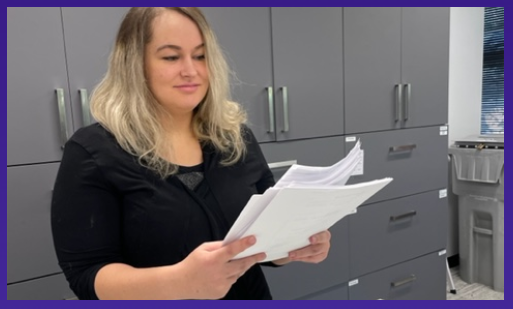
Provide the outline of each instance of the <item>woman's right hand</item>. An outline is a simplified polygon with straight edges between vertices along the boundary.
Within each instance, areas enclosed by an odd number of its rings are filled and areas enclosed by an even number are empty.
[[[225,296],[236,281],[240,277],[251,267],[255,264],[265,259],[265,253],[261,253],[237,260],[231,260],[237,255],[256,243],[256,239],[253,235],[233,242],[225,246],[222,246],[222,241],[210,242],[204,243],[191,252],[188,257],[180,263],[184,282],[190,295],[189,299],[219,299]]]

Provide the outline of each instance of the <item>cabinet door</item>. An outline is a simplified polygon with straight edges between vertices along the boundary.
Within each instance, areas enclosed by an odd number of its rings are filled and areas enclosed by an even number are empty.
[[[345,113],[346,134],[386,130],[400,128],[400,123],[396,114],[399,108],[396,104],[396,86],[401,82],[401,8],[344,8],[344,46],[345,94]]]
[[[272,39],[276,112],[276,124],[277,140],[284,140],[339,135],[344,133],[343,79],[342,18],[342,8],[272,8]],[[288,129],[286,126],[288,119]]]
[[[404,111],[409,113],[408,119],[403,119],[405,127],[415,127],[446,124],[448,120],[448,78],[449,56],[449,41],[450,27],[449,22],[450,8],[403,8],[402,21],[402,83],[411,85],[409,101],[407,88],[403,89],[404,101]]]
[[[64,112],[62,119],[66,125],[71,126],[71,113],[69,108],[67,75],[60,8],[9,8],[7,10],[7,128],[7,165],[13,165],[43,162],[60,161],[62,154],[61,147],[66,139],[66,135],[61,135],[61,130],[57,95],[56,88],[63,89],[64,97],[66,102],[60,111]]]
[[[28,281],[14,284],[7,285],[7,299],[10,300],[75,300],[77,299],[71,290],[63,274],[59,274],[43,278]]]
[[[439,190],[359,207],[355,215],[349,216],[350,244],[350,278],[355,278],[377,270],[445,248],[447,231],[447,197],[440,198]]]
[[[282,267],[263,267],[264,272],[274,300],[286,300],[302,298],[307,298],[325,289],[348,281],[349,266],[348,251],[348,216],[335,224],[329,229],[332,235],[330,251],[328,257],[322,262],[318,264],[314,264],[299,262],[293,262]],[[341,294],[339,299],[343,299],[347,295]]]
[[[345,284],[338,285],[316,293],[297,299],[300,300],[348,300],[348,287],[347,283],[343,283]]]
[[[116,35],[122,19],[128,8],[118,7],[104,7],[88,8],[62,7],[62,17],[64,28],[64,36],[66,47],[66,58],[68,70],[70,87],[71,107],[73,111],[73,121],[75,130],[95,120],[91,118],[88,103],[88,98],[95,87],[102,79],[108,67],[108,58],[115,41]],[[81,89],[85,90],[83,100],[79,91]]]
[[[52,190],[59,164],[54,163],[7,168],[7,261],[7,284],[17,282],[61,272],[56,256],[52,239],[50,218]]]
[[[428,255],[375,272],[356,279],[351,283],[357,283],[349,286],[349,300],[374,300],[378,299],[391,300],[446,300],[446,269],[445,267],[446,255],[438,252],[435,252]]]
[[[341,136],[331,137],[270,143],[264,143],[260,145],[268,164],[270,165],[276,181],[286,172],[291,165],[295,163],[303,165],[320,166],[329,166],[341,160],[345,155],[345,139]]]
[[[447,135],[441,135],[441,127],[427,127],[421,128],[394,130],[374,133],[358,134],[351,136],[351,140],[360,139],[364,153],[363,168],[363,173],[353,176],[348,180],[348,184],[356,183],[389,177],[393,178],[392,182],[364,203],[370,203],[433,190],[443,189],[447,187],[448,177],[448,147]],[[346,145],[346,152],[349,152],[355,143],[349,141]]]
[[[234,100],[242,105],[248,113],[249,125],[259,142],[275,141],[275,131],[271,132],[270,128],[274,123],[274,108],[269,102],[273,103],[272,92],[270,101],[267,87],[273,87],[271,36],[271,13],[270,8],[251,8],[239,7],[235,8],[223,7],[209,7],[202,10],[214,31],[232,69],[234,74],[231,78],[232,95]]]
[[[319,264],[309,264],[296,262],[279,268],[264,267],[264,271],[274,299],[286,299],[309,298],[312,294],[348,281],[349,276],[348,225],[348,218],[346,217],[334,225],[330,230],[332,235],[330,252],[328,258]],[[296,161],[299,165],[328,166],[334,164],[343,157],[345,144],[342,136],[337,137],[321,138],[261,144],[262,150],[268,163],[274,164],[284,162]],[[288,167],[284,166],[272,169],[277,181]],[[343,293],[336,297],[344,298]]]

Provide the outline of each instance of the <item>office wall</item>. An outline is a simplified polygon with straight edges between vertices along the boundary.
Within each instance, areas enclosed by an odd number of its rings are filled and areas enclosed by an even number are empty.
[[[466,8],[451,8],[450,35],[449,82],[449,144],[458,139],[471,135],[479,134],[480,130],[481,97],[482,89],[483,36],[484,30],[484,7]],[[447,247],[447,256],[452,256],[458,253],[458,227],[457,196],[452,195],[452,188],[449,186],[449,231]]]

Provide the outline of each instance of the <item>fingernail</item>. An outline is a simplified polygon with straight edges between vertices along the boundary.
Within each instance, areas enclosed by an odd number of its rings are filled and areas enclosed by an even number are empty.
[[[295,253],[290,253],[289,255],[289,259],[290,257],[291,259],[296,257],[298,255]]]
[[[310,243],[315,243],[316,241],[316,237],[311,237],[310,241],[312,242]]]
[[[249,238],[248,241],[249,244],[252,245],[256,243],[256,238],[252,236],[252,237]]]

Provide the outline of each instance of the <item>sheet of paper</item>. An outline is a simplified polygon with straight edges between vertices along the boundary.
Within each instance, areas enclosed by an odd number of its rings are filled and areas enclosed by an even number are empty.
[[[267,254],[266,262],[287,256],[288,252],[308,245],[310,236],[327,229],[341,219],[350,214],[354,213],[355,209],[366,200],[392,181],[392,177],[353,185],[324,187],[303,186],[275,189],[275,195],[259,214],[250,211],[246,213],[256,215],[251,218],[243,218],[245,231],[229,231],[233,235],[237,235],[236,239],[254,234],[257,238],[256,244],[235,257],[236,259],[245,257],[262,252]],[[238,220],[243,216],[243,212]]]
[[[289,187],[291,183],[295,183],[297,185],[301,184],[324,185],[344,185],[347,181],[355,169],[363,159],[363,153],[360,147],[360,141],[358,141],[348,155],[341,160],[331,166],[325,167],[321,167],[307,166],[295,164],[281,177],[274,187],[279,188]]]

